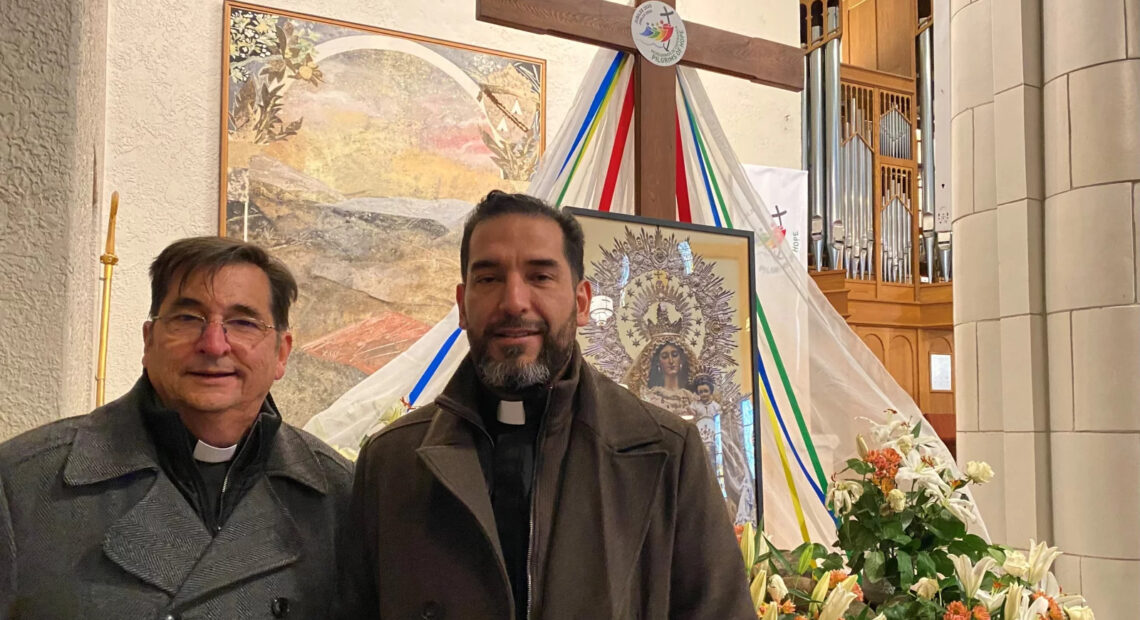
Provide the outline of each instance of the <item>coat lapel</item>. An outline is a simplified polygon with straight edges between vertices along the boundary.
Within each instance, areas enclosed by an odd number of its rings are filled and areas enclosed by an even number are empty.
[[[179,606],[252,577],[280,569],[297,561],[301,554],[300,533],[289,512],[276,495],[268,478],[262,476],[244,496],[222,529],[206,548],[199,561],[187,576],[173,603]]]
[[[177,605],[258,574],[272,571],[293,563],[300,557],[299,531],[288,510],[273,491],[271,479],[284,478],[324,495],[327,491],[327,480],[315,455],[295,429],[283,424],[276,434],[263,475],[250,488],[216,537],[211,536],[201,519],[158,465],[155,449],[143,423],[140,402],[144,396],[144,378],[125,396],[91,413],[77,434],[62,475],[68,486],[90,485],[147,471],[155,479],[144,497],[107,528],[103,543],[104,554],[127,572],[173,596]]]
[[[489,493],[476,447],[471,445],[424,445],[417,449],[417,455],[436,479],[470,511],[490,541],[494,543],[496,553],[501,556],[500,543]]]
[[[659,424],[643,407],[639,401],[617,391],[624,390],[604,377],[583,361],[580,367],[579,391],[576,406],[576,422],[589,428],[590,432],[576,433],[568,453],[559,502],[565,512],[570,505],[580,507],[567,513],[576,521],[588,521],[595,534],[576,543],[595,545],[602,552],[597,572],[604,574],[611,596],[620,596],[628,590],[632,573],[637,566],[653,517],[652,511],[661,505],[658,500],[668,456],[661,444],[663,437]],[[612,410],[618,406],[624,407],[620,412]]]
[[[140,405],[145,388],[141,379],[126,395],[89,414],[77,433],[63,471],[64,484],[75,487],[96,484],[130,475],[154,479],[144,497],[107,528],[103,542],[103,553],[127,572],[173,596],[211,541],[211,537],[193,510],[158,465],[154,447],[144,427]]]
[[[103,548],[105,555],[127,572],[173,596],[181,586],[211,541],[211,536],[193,510],[167,477],[160,472],[148,493],[124,515],[108,528],[104,537]]]

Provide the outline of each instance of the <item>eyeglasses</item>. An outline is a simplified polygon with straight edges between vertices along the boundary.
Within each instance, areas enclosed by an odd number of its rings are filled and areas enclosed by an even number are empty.
[[[153,316],[148,319],[154,321],[163,321],[170,336],[180,340],[196,340],[203,335],[207,326],[212,323],[219,322],[227,339],[231,344],[250,346],[258,344],[269,331],[276,329],[275,326],[252,317],[238,317],[222,320],[210,320],[200,315],[186,312],[182,312],[161,316]]]

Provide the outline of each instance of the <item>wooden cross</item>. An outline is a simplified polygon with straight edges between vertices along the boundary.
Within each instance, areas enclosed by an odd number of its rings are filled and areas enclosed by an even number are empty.
[[[476,0],[476,16],[478,20],[542,34],[549,34],[595,45],[634,53],[637,58],[634,71],[635,121],[635,196],[637,214],[667,220],[676,220],[675,183],[675,165],[676,67],[659,67],[637,54],[630,27],[634,8],[602,0]],[[744,78],[762,84],[796,92],[802,91],[803,82],[803,54],[800,48],[686,22],[688,44],[680,64]],[[675,7],[675,0],[666,0],[667,4]]]

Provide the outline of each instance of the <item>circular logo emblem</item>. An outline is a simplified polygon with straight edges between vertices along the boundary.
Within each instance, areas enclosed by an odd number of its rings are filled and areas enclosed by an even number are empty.
[[[636,7],[631,24],[631,31],[634,42],[640,54],[656,65],[663,66],[671,66],[679,62],[683,55],[687,44],[687,37],[684,24],[675,10],[663,2],[656,0],[652,0]]]

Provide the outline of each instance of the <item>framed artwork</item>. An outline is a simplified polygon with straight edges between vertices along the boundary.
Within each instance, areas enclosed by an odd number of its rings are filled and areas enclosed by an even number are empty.
[[[463,221],[474,204],[491,189],[523,192],[544,148],[545,62],[539,59],[237,2],[226,2],[222,97],[220,234],[260,243],[286,262],[298,279],[301,294],[290,316],[295,342],[286,377],[273,388],[286,419],[299,425],[412,345],[450,310],[459,276],[459,245]]]
[[[593,290],[589,324],[577,332],[584,356],[603,373],[645,400],[696,424],[735,523],[755,522],[762,513],[757,427],[754,421],[758,395],[754,325],[753,236],[751,231],[731,230],[567,207],[580,222],[585,236],[585,274]]]

